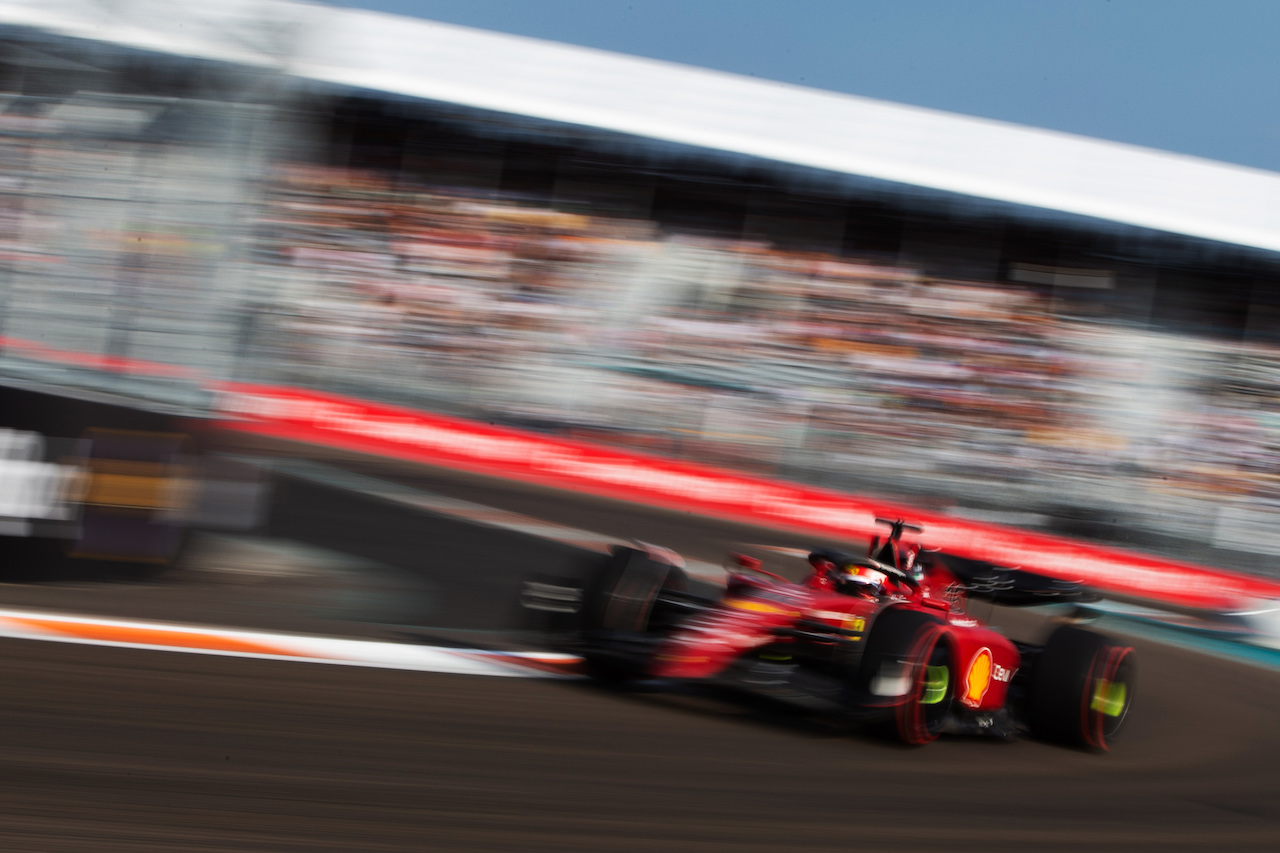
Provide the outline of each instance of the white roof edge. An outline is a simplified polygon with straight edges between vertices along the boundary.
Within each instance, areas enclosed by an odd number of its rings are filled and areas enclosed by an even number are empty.
[[[1280,251],[1280,173],[1094,139],[522,37],[385,14],[278,0],[226,0],[199,10],[159,0],[118,0],[109,8],[91,0],[0,0],[0,22],[149,50],[274,68],[309,79],[580,125],[1010,203],[1042,208],[1272,251]]]

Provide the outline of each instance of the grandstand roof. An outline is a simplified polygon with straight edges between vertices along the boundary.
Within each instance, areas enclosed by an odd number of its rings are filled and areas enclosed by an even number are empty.
[[[1138,147],[534,39],[385,14],[277,0],[227,0],[210,4],[177,4],[163,0],[0,0],[0,23],[178,55],[251,64],[318,81],[587,126],[832,171],[1092,217],[1245,246],[1280,252],[1280,174]]]

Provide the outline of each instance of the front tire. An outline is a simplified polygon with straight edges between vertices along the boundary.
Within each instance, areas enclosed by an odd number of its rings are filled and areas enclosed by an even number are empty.
[[[1086,749],[1108,750],[1126,721],[1133,698],[1135,666],[1132,648],[1113,644],[1104,636],[1071,625],[1056,629],[1041,653],[1032,672],[1027,701],[1027,719],[1034,735],[1045,740]]]

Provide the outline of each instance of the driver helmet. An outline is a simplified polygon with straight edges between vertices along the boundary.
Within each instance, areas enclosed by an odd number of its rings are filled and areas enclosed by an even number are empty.
[[[836,590],[842,593],[859,595],[878,596],[884,592],[889,577],[883,572],[877,569],[852,563],[848,563],[835,569],[831,574]]]

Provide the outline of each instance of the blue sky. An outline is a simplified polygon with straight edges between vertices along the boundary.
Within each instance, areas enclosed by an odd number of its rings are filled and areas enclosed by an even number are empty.
[[[361,0],[343,0],[334,3],[559,41],[1146,146],[1280,171],[1280,0],[828,0]]]

